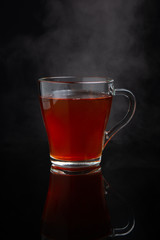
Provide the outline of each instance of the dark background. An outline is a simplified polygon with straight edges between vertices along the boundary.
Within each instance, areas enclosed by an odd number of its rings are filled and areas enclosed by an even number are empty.
[[[0,15],[0,50],[1,108],[1,162],[2,182],[1,199],[2,205],[1,218],[2,222],[1,239],[10,239],[14,237],[18,239],[40,239],[39,229],[42,211],[47,191],[50,165],[49,160],[47,138],[41,115],[38,98],[37,78],[44,76],[69,75],[89,75],[109,76],[115,79],[115,86],[130,89],[135,94],[137,101],[137,108],[136,113],[131,123],[116,135],[103,152],[102,169],[107,180],[113,188],[130,202],[134,210],[136,221],[136,226],[133,232],[122,239],[150,239],[158,237],[158,233],[160,208],[158,196],[160,192],[159,187],[160,180],[159,151],[159,139],[160,127],[159,123],[160,61],[160,9],[158,0],[99,0],[63,1],[65,0],[13,1],[9,0],[1,2]],[[125,113],[127,106],[125,100],[115,97],[108,129]]]

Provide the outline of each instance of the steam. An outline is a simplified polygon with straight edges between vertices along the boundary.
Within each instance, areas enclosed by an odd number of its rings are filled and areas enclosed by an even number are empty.
[[[40,59],[44,59],[42,66],[49,75],[61,74],[78,75],[104,75],[110,76],[119,80],[123,79],[131,82],[138,77],[146,72],[146,65],[143,52],[138,44],[140,44],[140,39],[137,33],[141,30],[139,26],[142,19],[139,19],[136,14],[137,10],[140,5],[139,1],[114,1],[110,0],[92,1],[69,1],[67,5],[60,1],[48,1],[46,5],[46,16],[43,23],[46,30],[45,34],[38,39],[37,50],[37,57]],[[130,74],[130,70],[133,74]]]
[[[9,105],[8,96],[15,99],[21,109],[23,103],[24,118],[22,122],[16,123],[14,115],[17,107],[10,109],[10,115],[13,121],[11,127],[20,124],[22,132],[25,127],[33,116],[34,112],[34,118],[29,125],[29,129],[38,137],[42,136],[41,129],[42,122],[38,125],[40,117],[38,110],[38,103],[35,103],[35,97],[37,94],[37,86],[36,82],[38,77],[61,75],[82,75],[91,76],[96,75],[113,77],[116,81],[116,87],[125,87],[134,91],[142,86],[142,82],[139,80],[147,74],[147,66],[142,45],[143,43],[141,33],[143,26],[143,16],[138,13],[144,1],[105,0],[95,1],[91,0],[73,1],[48,0],[44,2],[45,13],[43,18],[38,21],[43,27],[43,32],[37,36],[33,34],[18,35],[7,44],[0,50],[2,58],[1,60],[5,66],[7,79],[14,79],[10,83],[13,92],[6,93],[4,101]],[[117,112],[119,107],[115,107],[115,112]]]
[[[43,19],[39,20],[44,30],[42,34],[37,37],[30,35],[16,36],[9,44],[5,52],[7,59],[7,66],[10,73],[11,68],[19,68],[22,73],[22,66],[26,60],[35,69],[37,75],[86,75],[94,75],[109,76],[114,78],[119,81],[128,81],[130,86],[139,76],[146,74],[146,64],[143,51],[140,33],[142,29],[142,25],[143,21],[142,16],[137,14],[138,10],[141,6],[140,1],[126,1],[122,0],[114,1],[110,0],[90,1],[67,1],[67,3],[59,0],[49,0],[44,4],[45,14]]]

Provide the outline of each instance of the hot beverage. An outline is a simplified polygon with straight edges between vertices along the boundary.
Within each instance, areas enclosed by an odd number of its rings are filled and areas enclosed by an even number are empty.
[[[101,156],[104,139],[104,134],[107,122],[109,117],[111,106],[112,100],[112,96],[106,94],[93,92],[81,91],[74,91],[63,90],[57,91],[51,96],[44,96],[40,98],[42,111],[48,137],[50,149],[50,154],[51,158],[57,159],[65,161],[81,161],[95,159]]]

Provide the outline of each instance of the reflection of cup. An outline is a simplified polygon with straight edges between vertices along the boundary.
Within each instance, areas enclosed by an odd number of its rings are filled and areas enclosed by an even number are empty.
[[[133,95],[130,91],[123,89],[114,89],[114,81],[99,77],[84,77],[80,78],[74,77],[55,77],[51,78],[45,78],[39,79],[40,95],[40,100],[43,117],[48,137],[50,149],[50,155],[52,164],[66,167],[69,166],[90,166],[100,163],[102,151],[105,144],[117,131],[127,124],[134,114],[135,108],[135,99]],[[111,108],[112,98],[115,95],[123,95],[129,98],[129,107],[128,112],[125,118],[107,133],[105,130],[108,120]]]
[[[105,197],[104,182],[100,168],[96,168],[85,171],[77,172],[67,172],[51,168],[49,188],[45,206],[42,219],[42,234],[45,239],[51,239],[88,240],[99,239],[108,235],[111,234],[111,227],[109,214],[107,204]]]

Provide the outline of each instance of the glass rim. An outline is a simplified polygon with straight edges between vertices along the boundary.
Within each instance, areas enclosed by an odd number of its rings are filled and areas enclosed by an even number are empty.
[[[112,83],[115,81],[111,78],[98,76],[81,76],[83,77],[79,76],[55,76],[53,77],[43,77],[38,79],[39,82],[48,82],[57,83],[61,83],[78,84],[76,83],[81,84],[90,84],[107,83]],[[77,81],[73,81],[75,80],[73,79],[77,79]],[[72,78],[73,80],[71,80]],[[90,82],[89,80],[90,78]]]

